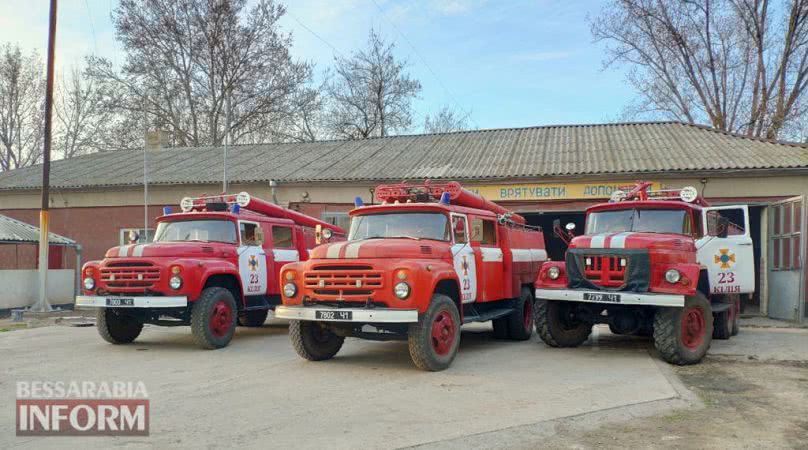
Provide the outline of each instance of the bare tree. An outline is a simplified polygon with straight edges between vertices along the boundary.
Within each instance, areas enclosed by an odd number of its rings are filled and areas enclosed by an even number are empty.
[[[465,130],[469,128],[468,122],[470,115],[468,112],[463,112],[452,109],[449,105],[444,105],[441,109],[432,115],[426,115],[424,122],[424,133],[445,133]]]
[[[62,77],[57,90],[57,96],[55,100],[56,126],[55,139],[57,148],[62,157],[66,159],[83,154],[113,149],[114,141],[109,134],[120,119],[114,112],[114,108],[103,89],[91,78],[86,78],[79,68],[73,67],[68,77]]]
[[[35,164],[42,155],[43,137],[45,80],[43,76],[44,70],[40,56],[34,52],[25,57],[19,47],[7,43],[0,47],[0,146],[0,172]]]
[[[293,112],[295,95],[311,76],[310,65],[294,61],[290,55],[291,36],[280,31],[278,22],[285,12],[284,7],[271,0],[258,0],[249,8],[247,0],[122,0],[113,15],[117,36],[127,54],[126,62],[118,72],[107,59],[90,58],[92,75],[100,82],[117,85],[122,91],[117,108],[134,112],[146,109],[153,126],[170,131],[177,146],[221,145],[229,127],[233,142],[250,139],[247,135],[258,130],[273,128]]]
[[[629,65],[628,80],[640,93],[641,102],[633,108],[635,113],[660,115],[691,123],[706,123],[718,129],[773,139],[795,127],[793,122],[805,112],[804,94],[808,79],[808,0],[790,0],[775,8],[766,0],[614,0],[591,24],[595,39],[608,42],[606,66],[621,63]]]
[[[421,90],[421,83],[405,73],[407,62],[396,59],[393,53],[395,47],[394,43],[386,43],[375,31],[370,30],[367,49],[356,52],[347,58],[337,58],[335,62],[335,77],[328,87],[328,92],[333,102],[330,112],[331,129],[336,136],[348,138],[366,138],[372,136],[382,136],[408,128],[412,123],[411,104]]]

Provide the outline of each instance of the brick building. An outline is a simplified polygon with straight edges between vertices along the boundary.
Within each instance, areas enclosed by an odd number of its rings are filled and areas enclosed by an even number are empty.
[[[374,202],[373,189],[379,183],[429,179],[457,180],[486,197],[525,215],[530,223],[548,228],[553,219],[582,223],[585,207],[607,199],[615,188],[641,178],[671,188],[693,185],[713,204],[745,203],[750,207],[750,231],[755,242],[755,262],[758,273],[758,291],[749,304],[772,316],[801,321],[805,314],[806,284],[806,196],[808,192],[808,146],[747,138],[702,127],[673,122],[556,126],[471,131],[433,135],[398,136],[363,140],[232,146],[228,152],[229,192],[244,191],[345,226],[355,196],[362,196],[366,204]],[[144,226],[143,152],[93,154],[53,163],[51,174],[51,230],[81,243],[85,260],[103,257],[105,249],[123,242],[128,229],[152,228],[164,205],[176,208],[181,197],[222,191],[223,149],[207,147],[152,150],[145,154],[148,170],[148,224]],[[33,224],[37,224],[41,167],[37,166],[0,173],[0,213]],[[564,249],[546,232],[549,256],[559,258]],[[0,268],[7,259],[0,253]]]

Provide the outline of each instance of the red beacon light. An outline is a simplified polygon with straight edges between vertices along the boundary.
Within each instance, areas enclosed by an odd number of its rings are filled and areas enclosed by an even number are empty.
[[[628,190],[619,189],[613,192],[608,202],[613,203],[632,200],[641,201],[656,200],[681,201],[702,206],[709,206],[705,199],[699,195],[697,190],[694,186],[689,186],[678,189],[671,189],[649,190],[653,182],[638,182],[632,187],[624,187]]]

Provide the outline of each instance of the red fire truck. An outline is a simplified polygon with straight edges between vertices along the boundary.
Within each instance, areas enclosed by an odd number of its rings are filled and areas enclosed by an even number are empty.
[[[97,327],[101,336],[110,343],[119,344],[132,342],[140,335],[144,324],[168,326],[190,325],[198,346],[209,349],[225,347],[232,339],[237,321],[244,326],[262,326],[268,311],[280,303],[279,272],[284,264],[306,259],[318,240],[344,241],[343,229],[243,193],[182,199],[181,213],[167,213],[158,219],[153,243],[125,245],[108,250],[103,260],[86,263],[83,268],[83,295],[76,298],[76,307],[97,308]]]
[[[678,190],[650,191],[651,182],[639,182],[627,191],[620,190],[614,193],[610,202],[593,206],[587,210],[584,235],[575,237],[570,223],[564,231],[555,223],[556,234],[568,243],[565,261],[544,263],[536,283],[537,332],[544,342],[555,347],[578,346],[587,340],[595,323],[608,323],[612,332],[622,334],[653,335],[655,346],[666,361],[681,365],[698,363],[705,355],[713,338],[726,339],[738,332],[741,295],[752,294],[755,285],[752,245],[749,229],[748,208],[744,205],[710,207],[693,186]]]
[[[461,325],[468,322],[493,320],[495,334],[499,337],[525,341],[531,336],[533,324],[532,286],[541,264],[547,258],[541,229],[527,226],[523,218],[461,187],[458,183],[432,184],[427,181],[422,185],[404,184],[378,187],[375,192],[382,204],[363,207],[360,197],[352,211],[348,241],[320,246],[314,249],[309,261],[290,264],[282,268],[283,305],[276,308],[275,317],[291,319],[290,336],[297,353],[308,360],[325,360],[335,356],[348,336],[379,340],[407,339],[412,362],[419,368],[432,371],[443,370],[451,364],[459,347]]]

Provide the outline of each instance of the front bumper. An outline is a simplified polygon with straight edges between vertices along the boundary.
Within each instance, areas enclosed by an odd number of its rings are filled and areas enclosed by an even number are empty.
[[[606,304],[662,306],[665,307],[684,307],[685,295],[667,294],[649,294],[621,291],[569,290],[571,289],[545,289],[537,288],[535,294],[536,298],[548,300],[581,302]]]
[[[278,306],[275,310],[274,318],[309,321],[349,322],[370,323],[413,323],[418,322],[418,311],[414,309],[380,309],[358,308],[341,308],[310,306]],[[349,313],[352,319],[343,319],[347,315],[341,313]]]
[[[75,303],[75,307],[98,308],[105,308],[109,307],[120,308],[170,308],[185,307],[189,304],[186,296],[133,296],[129,297],[125,296],[76,296]]]

